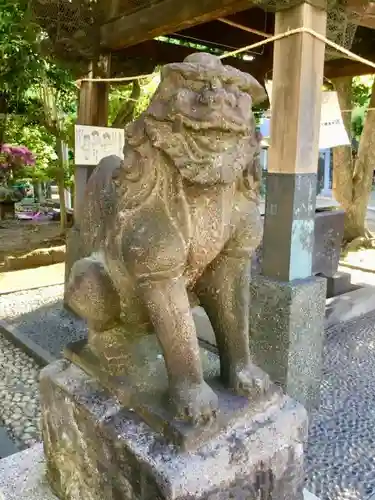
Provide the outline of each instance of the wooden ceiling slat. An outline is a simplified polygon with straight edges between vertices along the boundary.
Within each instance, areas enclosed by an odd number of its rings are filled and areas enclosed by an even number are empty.
[[[216,20],[207,23],[189,28],[178,32],[177,34],[183,36],[197,40],[208,41],[212,44],[217,44],[218,47],[225,46],[232,49],[235,48],[248,45],[259,41],[260,37],[253,33],[247,32],[238,28],[224,24]],[[263,20],[259,19],[255,20],[258,22],[251,23],[251,27],[259,30],[264,30],[265,23],[264,12],[263,13]],[[272,35],[273,31],[269,30],[269,34]]]

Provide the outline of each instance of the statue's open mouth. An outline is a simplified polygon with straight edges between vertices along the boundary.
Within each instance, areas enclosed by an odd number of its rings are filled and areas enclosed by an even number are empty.
[[[213,111],[210,115],[208,119],[202,120],[190,117],[181,113],[176,118],[175,116],[173,122],[178,122],[185,127],[195,132],[202,131],[206,133],[213,132],[222,136],[227,136],[235,134],[248,135],[251,133],[251,123],[236,122],[220,114]]]

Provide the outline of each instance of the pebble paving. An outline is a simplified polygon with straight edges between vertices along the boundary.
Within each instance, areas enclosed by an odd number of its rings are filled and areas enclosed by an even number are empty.
[[[326,331],[324,350],[324,365],[320,408],[311,414],[308,446],[306,452],[306,488],[323,500],[373,500],[375,493],[375,311],[352,321],[333,326]],[[83,322],[64,311],[61,300],[63,292],[63,286],[54,286],[41,289],[0,296],[0,318],[6,320],[58,358],[65,343],[83,337],[86,332]],[[40,438],[38,391],[37,381],[39,369],[29,357],[0,336],[0,417],[20,448],[29,446]]]
[[[8,432],[9,436],[13,439],[18,449],[22,449],[31,446],[40,440],[40,419],[39,398],[38,381],[40,369],[32,359],[22,351],[1,336],[0,337],[0,420]]]
[[[323,379],[321,387],[321,403],[319,409],[312,413],[306,459],[307,489],[314,493],[323,500],[372,500],[375,493],[375,311],[358,318],[329,328],[326,332],[324,351],[324,362]]]

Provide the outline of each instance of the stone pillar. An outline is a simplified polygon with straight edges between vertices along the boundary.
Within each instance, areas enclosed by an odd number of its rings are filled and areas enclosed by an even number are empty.
[[[263,264],[262,275],[253,280],[250,330],[251,344],[255,363],[260,366],[293,397],[309,408],[316,403],[320,383],[324,312],[325,308],[325,279],[312,277],[312,256],[314,245],[314,226],[320,120],[325,44],[308,33],[300,33],[275,42],[272,97],[271,140],[269,154],[263,249]],[[326,10],[304,3],[276,13],[276,34],[300,27],[307,27],[324,35],[326,28]]]

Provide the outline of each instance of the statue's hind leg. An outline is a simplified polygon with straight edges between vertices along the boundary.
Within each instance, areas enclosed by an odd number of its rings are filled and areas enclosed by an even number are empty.
[[[121,309],[120,308],[120,298],[111,281],[102,263],[94,258],[89,257],[78,260],[72,267],[66,291],[66,300],[69,307],[78,315],[86,320],[90,326],[99,330],[105,330],[112,327],[119,321]]]
[[[250,294],[251,251],[242,248],[240,242],[232,241],[220,255],[212,262],[198,282],[196,290],[202,305],[210,319],[216,338],[219,351],[221,366],[221,377],[224,384],[238,393],[248,395],[261,395],[267,391],[269,386],[269,379],[267,374],[253,364],[251,360],[249,345],[249,318]]]
[[[99,359],[103,369],[114,375],[122,372],[126,361],[126,353],[121,347],[124,341],[124,329],[120,322],[120,298],[101,262],[93,258],[83,258],[76,262],[72,268],[66,290],[65,299],[68,305],[77,315],[86,320],[88,327],[88,345]]]

